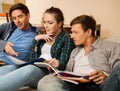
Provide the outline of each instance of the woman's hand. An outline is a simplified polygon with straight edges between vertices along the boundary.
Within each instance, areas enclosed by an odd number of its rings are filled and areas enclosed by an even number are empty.
[[[58,68],[59,64],[59,61],[56,59],[54,58],[49,60],[46,62],[56,68]]]
[[[107,76],[101,71],[100,70],[96,70],[92,72],[88,75],[90,76],[89,79],[90,80],[91,80],[97,84],[100,84],[104,82]]]
[[[35,38],[35,40],[38,40],[36,41],[41,40],[45,40],[47,42],[52,40],[53,39],[49,36],[52,34],[39,34],[41,35],[36,35]]]

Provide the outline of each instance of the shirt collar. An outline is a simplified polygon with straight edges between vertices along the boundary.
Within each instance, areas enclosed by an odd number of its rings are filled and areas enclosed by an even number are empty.
[[[100,37],[98,37],[95,42],[91,45],[91,48],[100,48],[102,40]]]

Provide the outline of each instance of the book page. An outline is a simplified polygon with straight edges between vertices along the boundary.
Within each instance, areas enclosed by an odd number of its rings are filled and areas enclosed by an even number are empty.
[[[14,63],[20,65],[18,64],[22,64],[27,63],[25,61],[18,59],[10,55],[6,55],[6,57],[12,61]]]
[[[80,73],[76,73],[68,71],[59,71],[59,74],[66,77],[83,77],[88,78],[88,74]]]
[[[34,64],[38,66],[39,67],[50,67],[52,71],[56,73],[57,75],[58,73],[60,71],[49,64],[45,62],[35,62]]]
[[[34,64],[36,62],[42,62],[42,64],[45,59],[43,58],[39,58],[35,60],[31,61],[24,62],[26,61],[21,60],[9,55],[6,56],[11,60],[11,61],[17,65],[22,66],[29,65],[30,64]]]
[[[69,77],[57,76],[59,78],[65,81],[76,84],[82,83],[91,82],[89,80],[82,77],[77,78],[79,77],[75,78],[77,77]]]
[[[62,80],[72,83],[78,85],[80,83],[72,80],[70,80],[66,79],[62,78]]]

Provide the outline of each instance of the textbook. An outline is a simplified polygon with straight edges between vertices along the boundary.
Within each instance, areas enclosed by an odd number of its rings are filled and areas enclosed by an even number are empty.
[[[11,61],[17,65],[22,66],[24,66],[30,64],[34,64],[34,62],[42,62],[46,59],[42,58],[39,58],[35,60],[31,61],[27,61],[29,62],[21,60],[14,57],[10,55],[5,56],[11,60]]]
[[[76,84],[88,82],[90,82],[88,78],[89,78],[89,76],[85,74],[81,74],[83,73],[79,74],[81,73],[77,74],[73,72],[65,71],[61,71],[56,68],[55,68],[49,64],[44,62],[35,62],[34,64],[39,67],[49,67],[50,68],[49,72],[50,70],[50,73],[54,73],[58,76],[57,77],[65,81],[70,82]]]
[[[32,64],[38,67],[45,67],[45,68],[49,67],[50,68],[49,71],[50,73],[54,73],[58,76],[57,77],[65,81],[70,82],[76,84],[88,82],[90,82],[88,78],[90,77],[86,74],[80,73],[82,74],[78,73],[80,74],[77,74],[73,72],[65,71],[61,71],[47,63],[48,62],[44,62],[45,59],[43,58],[39,58],[36,60],[32,61],[28,62],[30,61],[26,62],[22,60],[20,60],[12,56],[8,55],[7,56],[8,58],[17,65],[22,66],[23,66],[27,65]]]

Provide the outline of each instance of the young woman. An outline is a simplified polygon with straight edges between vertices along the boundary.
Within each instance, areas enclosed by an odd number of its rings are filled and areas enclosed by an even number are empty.
[[[45,31],[44,32],[46,33],[38,35],[34,38],[36,39],[33,43],[32,48],[33,52],[30,56],[32,57],[31,60],[38,58],[38,56],[39,56],[47,60],[47,62],[53,66],[58,68],[62,70],[65,69],[66,64],[69,58],[71,50],[75,47],[74,46],[72,39],[71,41],[70,35],[66,33],[63,29],[64,22],[63,24],[64,19],[63,15],[60,9],[52,7],[48,9],[47,9],[44,14],[43,19],[42,25],[43,25]],[[35,49],[36,51],[36,52],[34,51]],[[36,49],[37,47],[37,51]],[[34,58],[35,57],[37,58]]]
[[[64,32],[63,29],[63,24],[64,19],[62,11],[58,8],[50,7],[52,8],[47,9],[44,14],[43,19],[43,26],[45,30],[45,34],[41,34],[35,37],[35,41],[33,41],[33,45],[31,47],[30,57],[30,61],[33,60],[40,58],[38,57],[46,59],[46,63],[47,62],[54,67],[55,67],[61,70],[64,70],[68,61],[70,54],[72,50],[75,46],[72,40],[71,39],[69,34]],[[25,85],[28,85],[32,87],[37,87],[37,84],[40,79],[45,75],[49,73],[48,72],[47,69],[39,68],[33,65],[29,65],[21,67],[19,67],[15,65],[11,65],[9,66],[4,66],[0,68],[0,76],[1,74],[0,81],[0,91],[15,91],[19,88]],[[7,89],[6,87],[7,85]]]

